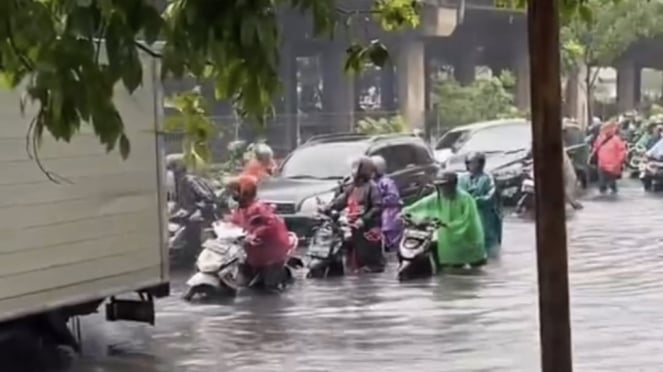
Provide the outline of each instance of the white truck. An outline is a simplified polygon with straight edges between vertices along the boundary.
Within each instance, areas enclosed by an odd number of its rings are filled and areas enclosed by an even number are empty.
[[[121,85],[116,88],[116,103],[125,124],[126,132],[131,142],[131,155],[124,161],[117,151],[108,154],[90,129],[84,129],[69,143],[57,142],[45,131],[38,153],[43,168],[62,181],[58,184],[51,182],[26,151],[26,132],[32,114],[21,115],[19,104],[20,91],[0,90],[0,267],[0,337],[28,329],[34,333],[46,335],[58,343],[67,344],[74,342],[65,322],[73,317],[94,312],[106,301],[106,319],[154,322],[154,298],[169,295],[169,283],[163,154],[162,140],[159,135],[163,109],[157,60],[143,55],[144,80],[142,86],[131,95]],[[124,299],[115,299],[119,295],[126,295]]]

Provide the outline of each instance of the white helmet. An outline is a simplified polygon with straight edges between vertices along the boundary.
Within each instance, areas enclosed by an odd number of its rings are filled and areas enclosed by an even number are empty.
[[[260,160],[269,159],[273,158],[274,154],[273,155],[273,150],[267,144],[263,143],[260,143],[255,146],[254,151],[256,158]]]
[[[371,156],[371,160],[373,163],[375,168],[375,172],[379,175],[384,175],[386,172],[386,162],[385,160],[382,156],[376,155],[375,156]]]

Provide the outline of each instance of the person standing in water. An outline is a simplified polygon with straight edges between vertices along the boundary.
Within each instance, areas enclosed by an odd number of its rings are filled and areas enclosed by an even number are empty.
[[[481,219],[474,198],[467,192],[458,188],[458,180],[455,172],[445,172],[435,182],[436,191],[426,196],[408,207],[404,208],[403,213],[415,220],[436,218],[444,225],[437,231],[437,248],[435,252],[437,263],[440,268],[462,268],[467,266],[476,267],[484,265],[487,257],[484,236]]]
[[[484,235],[485,248],[489,256],[496,254],[502,240],[502,214],[501,205],[497,197],[495,183],[493,177],[484,171],[486,161],[485,154],[478,152],[474,152],[467,155],[466,160],[466,167],[468,172],[460,177],[459,182],[459,188],[467,192],[473,197],[476,202],[478,211],[481,218]]]
[[[363,156],[352,163],[352,182],[328,206],[323,209],[323,213],[327,213],[332,210],[347,210],[348,221],[352,224],[352,239],[349,260],[353,270],[376,273],[384,271],[385,264],[383,255],[381,229],[382,211],[382,200],[380,192],[373,179],[375,170],[374,165],[369,157]]]
[[[621,176],[627,152],[625,142],[617,135],[619,127],[616,122],[608,122],[601,128],[601,132],[595,142],[594,142],[591,159],[596,159],[596,163],[598,167],[599,181],[599,190],[603,195],[609,188],[613,194],[617,193],[617,181]]]
[[[385,247],[387,251],[395,250],[400,242],[403,230],[403,224],[400,215],[401,209],[403,205],[398,189],[393,179],[386,175],[386,162],[384,158],[380,156],[371,157],[375,167],[375,181],[382,197],[382,235]]]

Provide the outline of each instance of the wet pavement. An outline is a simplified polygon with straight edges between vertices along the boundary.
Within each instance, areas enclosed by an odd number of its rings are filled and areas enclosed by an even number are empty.
[[[181,372],[342,371],[363,372],[420,371],[424,372],[487,371],[498,372],[539,371],[539,359],[534,233],[534,223],[509,217],[505,225],[502,255],[478,276],[443,276],[420,282],[397,283],[393,270],[377,276],[351,277],[327,281],[300,281],[283,296],[241,296],[230,303],[202,305],[185,303],[180,298],[185,276],[174,277],[174,296],[159,302],[156,328],[141,325],[104,323],[97,318],[84,319],[85,356],[73,367],[73,372]],[[574,355],[576,371],[657,371],[663,363],[663,354],[658,353],[663,331],[663,264],[663,218],[661,198],[643,194],[637,183],[629,181],[616,198],[590,194],[583,198],[585,209],[569,216],[570,258]]]

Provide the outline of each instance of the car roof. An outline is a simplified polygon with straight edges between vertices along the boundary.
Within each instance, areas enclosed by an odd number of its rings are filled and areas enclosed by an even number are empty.
[[[365,143],[367,147],[381,146],[383,145],[407,143],[416,143],[420,145],[426,145],[423,139],[413,134],[404,133],[382,134],[376,135],[356,133],[346,133],[338,133],[318,135],[310,138],[299,147],[306,147],[317,144],[328,143],[353,142]]]
[[[469,131],[479,130],[491,127],[498,126],[514,124],[527,124],[528,120],[521,118],[514,118],[510,119],[503,119],[495,120],[480,122],[459,126],[452,129],[448,132],[454,132],[458,131],[471,130]]]

